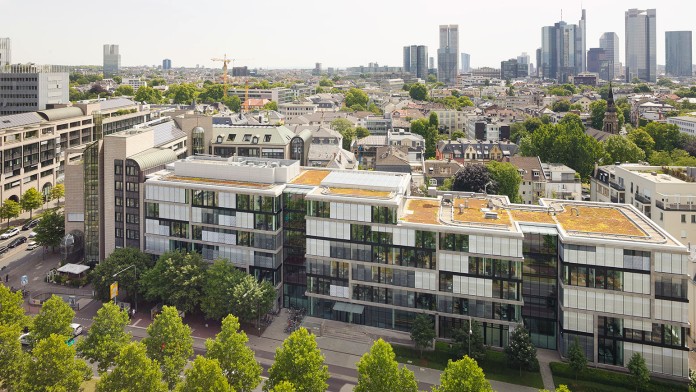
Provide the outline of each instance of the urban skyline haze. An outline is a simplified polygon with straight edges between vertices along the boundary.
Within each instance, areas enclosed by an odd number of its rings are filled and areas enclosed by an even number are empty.
[[[605,31],[619,34],[620,58],[624,62],[624,12],[630,8],[657,8],[657,63],[665,64],[664,32],[676,30],[693,30],[694,24],[686,10],[694,5],[688,0],[611,2],[592,0],[559,2],[543,0],[527,3],[508,0],[496,3],[465,3],[447,0],[437,0],[427,3],[408,1],[398,3],[355,0],[347,7],[327,7],[325,3],[312,0],[249,2],[242,5],[231,2],[203,1],[191,5],[180,1],[154,0],[143,2],[124,0],[115,7],[102,8],[80,0],[35,3],[0,0],[0,37],[11,37],[13,62],[70,65],[102,65],[102,46],[108,43],[119,44],[123,66],[161,65],[163,58],[170,58],[174,67],[193,66],[219,67],[209,59],[226,55],[237,60],[234,65],[264,68],[312,68],[315,62],[321,62],[325,68],[365,65],[371,62],[392,66],[402,66],[402,46],[414,44],[427,45],[432,56],[438,48],[438,27],[443,24],[459,24],[459,52],[471,53],[471,67],[489,66],[498,67],[501,61],[518,56],[521,52],[534,53],[541,44],[541,28],[562,20],[575,24],[580,19],[582,7],[587,10],[587,49],[599,46],[599,38]],[[19,15],[31,15],[31,23]],[[384,18],[391,13],[399,17]]]

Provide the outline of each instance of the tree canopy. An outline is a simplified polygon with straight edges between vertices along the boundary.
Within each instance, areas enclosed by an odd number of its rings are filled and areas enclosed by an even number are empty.
[[[363,111],[367,110],[368,106],[369,98],[365,92],[357,88],[351,88],[345,95],[344,102],[345,106],[355,111]]]
[[[431,347],[433,340],[436,336],[435,329],[431,316],[424,314],[418,314],[413,321],[412,327],[410,335],[412,340],[415,344],[416,348],[420,349],[421,355],[422,356],[423,349]]]
[[[156,104],[161,103],[163,99],[160,91],[156,90],[151,87],[147,86],[142,86],[138,88],[133,100],[140,102],[144,102],[152,104]]]
[[[609,158],[610,162],[628,162],[635,163],[645,159],[645,152],[632,141],[630,139],[620,135],[613,135],[602,142],[605,150]]]
[[[631,379],[636,391],[643,388],[645,386],[650,382],[650,373],[647,367],[646,362],[643,356],[639,353],[635,352],[631,357],[627,365],[628,370],[631,375]]]
[[[492,180],[496,185],[495,190],[497,194],[507,196],[512,203],[520,201],[519,190],[522,179],[517,167],[508,162],[504,162],[490,161],[486,166]]]
[[[129,315],[112,302],[105,302],[98,311],[88,332],[87,336],[78,342],[77,349],[81,356],[87,359],[92,363],[96,362],[100,373],[104,373],[108,368],[114,364],[116,358],[121,350],[131,340],[131,335],[125,332],[124,328],[129,322]]]
[[[23,305],[24,301],[21,291],[12,292],[9,287],[3,284],[0,284],[0,325],[16,325],[22,327],[26,325],[28,321],[24,311]]]
[[[65,188],[64,184],[60,183],[53,187],[52,186],[50,195],[51,199],[56,199],[60,205],[60,199],[64,197],[65,195]]]
[[[157,362],[149,358],[146,354],[145,346],[139,342],[131,342],[122,348],[115,360],[115,365],[111,372],[103,373],[100,380],[97,384],[96,392],[140,392],[144,391],[159,392],[165,392],[169,390],[166,383],[162,382],[162,373]]]
[[[217,360],[224,373],[226,374],[228,383],[238,392],[249,392],[256,388],[261,380],[261,373],[262,369],[259,363],[255,360],[254,353],[246,344],[248,340],[247,335],[242,331],[240,331],[240,325],[238,319],[233,315],[229,315],[223,319],[220,333],[216,335],[215,339],[210,339],[206,340],[207,357]]]
[[[92,372],[85,362],[76,357],[75,347],[67,345],[65,335],[51,334],[38,341],[32,351],[32,357],[29,361],[23,378],[18,389],[24,392],[38,392],[53,391],[76,392],[80,391],[82,382],[91,378]]]
[[[330,123],[330,128],[340,133],[343,138],[343,142],[342,147],[345,150],[350,150],[351,142],[355,139],[356,135],[355,129],[352,123],[348,120],[344,118],[337,118]]]
[[[207,318],[217,320],[221,320],[233,311],[232,300],[234,286],[238,285],[246,274],[235,267],[231,262],[220,258],[205,270],[205,282],[202,289],[203,294],[200,305],[202,311]]]
[[[72,337],[73,331],[70,325],[75,314],[72,308],[59,296],[53,295],[48,300],[43,303],[38,315],[34,318],[33,327],[31,333],[31,340],[35,343],[47,338],[51,335],[57,335],[62,337],[63,344]]]
[[[552,108],[553,112],[568,112],[570,109],[571,104],[569,100],[565,99],[561,99],[553,103]]]
[[[193,341],[190,327],[184,324],[175,307],[165,305],[162,309],[162,312],[156,316],[153,322],[147,329],[148,336],[142,340],[147,350],[148,357],[157,361],[161,367],[164,379],[168,384],[170,389],[174,387],[178,381],[180,373],[184,368],[188,359],[193,353]]]
[[[485,343],[481,324],[476,321],[471,322],[471,326],[469,326],[469,320],[467,320],[463,326],[454,330],[453,333],[453,340],[458,353],[463,356],[465,355],[478,361],[479,361],[485,357],[486,351]]]
[[[115,281],[119,281],[119,296],[123,291],[131,298],[135,292],[142,292],[140,285],[139,280],[148,269],[153,265],[150,256],[136,248],[130,247],[117,248],[106,258],[95,266],[90,275],[90,279],[92,283],[97,298],[102,301],[110,301],[109,286]],[[119,273],[117,277],[112,276],[117,273]],[[132,266],[136,268],[128,268]]]
[[[169,251],[161,255],[153,267],[143,273],[141,282],[146,298],[163,302],[185,312],[189,312],[196,309],[201,299],[202,287],[205,277],[204,262],[201,255],[196,252]]]
[[[65,219],[63,213],[50,210],[44,213],[41,220],[33,230],[36,232],[35,241],[39,244],[46,247],[52,247],[55,251],[55,247],[59,246],[61,241],[65,234]]]
[[[522,326],[517,326],[509,338],[509,344],[504,349],[508,362],[512,367],[519,367],[520,372],[520,376],[522,369],[531,369],[536,362],[536,349],[533,344],[528,331]]]
[[[424,101],[428,99],[428,92],[427,87],[423,84],[419,83],[415,83],[410,87],[409,91],[409,95],[412,99],[420,101]]]
[[[23,210],[30,212],[30,219],[33,218],[33,210],[37,209],[43,205],[43,195],[39,191],[32,187],[32,188],[27,189],[21,197],[20,204]]]
[[[20,341],[21,330],[19,324],[0,324],[0,384],[4,390],[13,391],[20,385],[29,357],[23,350]]]
[[[191,367],[185,370],[185,377],[183,382],[176,387],[176,392],[235,392],[235,390],[230,386],[221,369],[216,359],[209,359],[199,355],[194,360]]]
[[[286,381],[291,382],[297,392],[324,392],[328,387],[327,381],[329,377],[328,368],[324,363],[324,357],[317,346],[315,337],[304,328],[300,328],[289,335],[276,351],[275,356],[275,361],[268,371],[269,377],[264,384],[263,390],[267,392],[272,390],[279,382]]]
[[[580,346],[578,338],[576,337],[571,345],[568,350],[568,358],[570,367],[576,375],[576,381],[577,379],[577,375],[581,373],[586,370],[587,364],[587,359],[584,352]]]
[[[447,365],[440,377],[440,385],[433,388],[433,392],[493,392],[491,385],[486,379],[483,371],[474,359],[465,356],[457,361],[449,360]]]
[[[411,132],[419,135],[424,138],[425,146],[425,154],[426,158],[431,158],[435,157],[438,138],[438,130],[436,124],[435,126],[428,120],[430,119],[422,118],[411,121]]]
[[[485,165],[475,164],[466,164],[455,174],[452,189],[454,191],[458,191],[482,193],[486,190],[490,193],[495,193],[496,184],[492,184],[487,187],[485,185],[492,181],[490,173]]]
[[[390,344],[384,341],[381,338],[374,342],[369,352],[364,354],[357,364],[358,376],[358,383],[354,390],[356,392],[393,392],[397,391],[410,392],[408,391],[417,392],[418,388],[414,373],[404,366],[400,368],[392,348]]]
[[[0,219],[7,219],[8,227],[10,219],[18,217],[21,212],[21,207],[19,203],[11,199],[6,199],[0,207]]]

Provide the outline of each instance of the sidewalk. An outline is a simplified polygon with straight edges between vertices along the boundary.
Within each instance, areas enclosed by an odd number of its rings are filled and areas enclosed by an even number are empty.
[[[555,387],[550,366],[550,362],[561,362],[560,354],[556,351],[543,349],[537,349],[537,358],[539,363],[540,371],[544,385],[544,388],[550,391],[555,390]]]

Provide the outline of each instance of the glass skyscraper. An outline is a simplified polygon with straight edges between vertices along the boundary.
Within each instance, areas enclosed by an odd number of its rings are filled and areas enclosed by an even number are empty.
[[[438,81],[447,84],[455,84],[457,75],[459,68],[459,64],[458,25],[440,25],[439,30],[439,35],[438,64]]]
[[[626,57],[625,63],[626,69],[626,80],[630,81],[634,78],[649,82],[656,82],[656,9],[650,9],[646,10],[630,9],[625,13]]]
[[[692,31],[668,31],[665,33],[666,45],[666,74],[672,76],[691,76],[693,72],[692,67]]]

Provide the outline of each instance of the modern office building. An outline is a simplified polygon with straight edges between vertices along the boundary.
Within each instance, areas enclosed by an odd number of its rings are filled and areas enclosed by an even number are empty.
[[[459,58],[459,38],[458,25],[439,25],[439,40],[437,72],[438,72],[438,81],[450,85],[454,85],[457,80],[457,76],[459,68],[458,62]]]
[[[505,197],[450,193],[433,198],[410,197],[410,174],[382,172],[302,169],[297,162],[276,159],[188,157],[146,177],[142,205],[145,251],[156,255],[174,249],[196,250],[209,262],[222,257],[255,276],[275,283],[282,306],[305,307],[312,316],[408,332],[416,315],[425,314],[433,318],[438,338],[450,338],[453,331],[472,319],[481,323],[485,343],[499,348],[507,344],[510,331],[522,322],[530,331],[535,346],[557,350],[566,356],[569,345],[577,338],[590,361],[599,366],[625,366],[633,353],[641,352],[652,372],[684,379],[688,374],[688,286],[690,267],[687,248],[631,206],[544,199],[536,206],[510,204]]]
[[[655,82],[657,74],[656,51],[656,9],[641,10],[635,9],[629,9],[625,14],[625,54],[626,80],[630,82],[635,78],[648,82]]]
[[[6,115],[44,110],[53,105],[65,104],[69,103],[69,73],[61,67],[30,64],[25,65],[17,64],[0,67],[0,115]]]
[[[686,116],[678,116],[674,117],[667,117],[667,124],[672,124],[678,126],[680,132],[690,135],[696,136],[696,117]]]
[[[162,63],[162,69],[165,70],[170,70],[172,67],[172,63],[170,59],[164,59]]]
[[[466,53],[461,53],[461,72],[464,73],[469,72],[471,71],[470,54]]]
[[[605,50],[605,54],[609,62],[613,63],[613,67],[612,78],[619,77],[622,71],[621,66],[619,51],[619,39],[617,34],[613,32],[606,32],[602,34],[599,40],[599,47]],[[589,58],[588,60],[588,67],[589,65]]]
[[[119,45],[111,44],[104,44],[103,47],[103,70],[104,78],[110,78],[114,76],[119,74],[120,70],[121,62],[121,56],[119,52]]]
[[[403,51],[403,68],[404,72],[409,72],[419,78],[425,80],[427,79],[428,69],[428,55],[427,46],[421,45],[412,45],[410,46],[404,46]]]
[[[230,88],[228,90],[228,96],[237,96],[244,102],[248,93],[249,99],[267,99],[276,102],[279,104],[293,102],[295,98],[295,93],[291,88],[275,87],[277,88],[265,89],[260,89]]]
[[[692,31],[665,31],[666,49],[666,66],[665,71],[667,75],[678,77],[689,77],[693,75],[692,62]]]
[[[428,68],[430,73],[430,70],[434,70],[435,68],[435,64],[434,57],[430,56],[428,60]]]
[[[11,54],[11,38],[0,38],[0,66],[8,65],[12,63]]]
[[[528,76],[529,63],[520,63],[518,59],[509,59],[501,62],[500,76],[501,80],[509,80],[519,78],[524,78]]]
[[[610,81],[614,78],[614,68],[611,60],[611,56],[606,49],[600,48],[590,48],[587,54],[587,72],[598,74],[600,79]]]
[[[573,76],[581,73],[586,70],[586,50],[585,33],[586,14],[584,8],[582,11],[582,17],[578,25],[570,25],[563,21],[558,22],[552,26],[548,26],[542,27],[542,46],[540,55],[537,64],[540,69],[541,77],[546,78],[555,79],[561,82],[567,82],[569,76]]]

